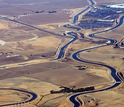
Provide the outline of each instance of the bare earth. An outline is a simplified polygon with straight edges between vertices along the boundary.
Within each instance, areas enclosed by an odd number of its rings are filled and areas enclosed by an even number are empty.
[[[93,86],[97,89],[104,88],[107,86],[110,86],[113,81],[110,75],[110,71],[103,67],[89,64],[85,63],[80,63],[71,58],[71,54],[79,50],[99,45],[100,44],[91,43],[85,39],[81,40],[77,40],[72,44],[68,46],[65,50],[65,54],[63,58],[59,60],[55,60],[58,54],[58,50],[65,44],[69,42],[71,38],[67,37],[57,36],[51,33],[44,32],[36,29],[1,18],[0,21],[0,85],[1,88],[13,88],[22,89],[34,92],[38,95],[38,98],[31,102],[24,104],[18,106],[27,107],[45,107],[45,105],[49,107],[72,107],[71,103],[68,99],[71,94],[66,93],[52,94],[49,92],[52,90],[60,90],[60,86],[72,87],[75,86],[78,88]],[[23,16],[17,19],[18,20],[35,26],[39,28],[47,30],[51,32],[58,33],[62,35],[66,31],[73,31],[73,29],[62,28],[63,24],[71,23],[73,15],[82,10],[88,4],[86,0],[82,1],[82,0],[36,0],[34,3],[34,0],[0,0],[0,17],[5,15],[12,19],[21,15],[28,14],[27,16]],[[88,60],[97,62],[104,63],[113,67],[119,72],[120,70],[124,75],[124,49],[115,48],[114,49],[112,45],[104,47],[82,53],[79,56],[80,58]],[[120,86],[112,90],[108,91],[101,92],[88,94],[79,96],[80,101],[85,102],[85,105],[81,107],[96,107],[95,104],[98,103],[97,107],[123,107],[124,97],[124,86],[123,82]],[[4,90],[0,89],[0,104],[5,104],[21,102],[29,99],[29,96],[25,93],[12,90]],[[124,24],[120,28],[116,29],[111,32],[104,33],[96,36],[112,38],[120,41],[123,37],[123,30]],[[110,0],[108,3],[108,0],[95,0],[97,4],[116,3],[122,2],[122,0]],[[81,31],[87,39],[88,34],[95,32],[96,31],[83,29]],[[88,67],[84,70],[79,70],[77,66],[80,66],[78,65]],[[57,10],[57,13],[48,13],[49,10]],[[34,13],[38,10],[44,10],[44,13]],[[92,98],[96,98],[95,102],[91,101]],[[95,29],[97,32],[104,29]],[[70,12],[65,14],[65,10]],[[11,107],[10,105],[5,107]]]

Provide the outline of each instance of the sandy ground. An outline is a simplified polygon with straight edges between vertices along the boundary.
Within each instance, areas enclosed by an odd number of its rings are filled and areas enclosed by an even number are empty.
[[[27,77],[20,77],[18,78],[8,79],[0,81],[0,86],[3,87],[8,87],[19,88],[24,89],[35,92],[36,93],[40,96],[42,96],[46,95],[50,93],[50,90],[57,90],[59,89],[58,86],[55,85],[47,82],[40,81],[40,80]],[[22,96],[20,92],[11,91],[7,91],[7,92],[3,90],[2,92],[0,91],[3,94],[0,97],[1,98],[5,98],[1,100],[1,104],[6,104],[12,102],[10,103],[15,102],[19,102],[24,100],[25,98],[26,100],[26,94],[24,93],[22,93]],[[34,102],[36,103],[39,101],[37,100],[41,98],[39,96],[38,99]],[[31,107],[33,107],[32,105]],[[51,88],[48,88],[49,87]]]
[[[58,22],[68,22],[69,15],[67,14],[62,13],[58,13],[52,14],[44,13],[43,15],[41,14],[38,15],[28,16],[25,18],[26,17],[21,17],[19,20],[24,22],[36,25],[41,24],[57,23]]]
[[[0,104],[14,103],[24,101],[24,100],[29,98],[28,97],[26,94],[20,92],[8,90],[0,90]],[[5,101],[5,99],[6,99],[6,100]]]
[[[47,82],[41,81],[40,80],[28,77],[19,77],[17,78],[8,79],[4,80],[1,80],[0,85],[2,87],[10,87],[17,88],[26,89],[30,91],[36,92],[36,93],[41,95],[45,95],[50,93],[50,90],[55,89],[55,90],[59,89],[58,86],[55,85]],[[52,88],[47,88],[48,86]],[[3,84],[4,83],[6,84]]]
[[[108,48],[109,47],[102,47],[104,48],[97,49],[90,52],[81,53],[81,58],[85,58],[89,60],[93,60],[96,61],[101,62],[101,61],[114,67],[119,70],[120,69],[122,69],[123,61],[122,57],[123,59],[123,50],[119,49],[115,49],[112,47],[111,46],[108,51]],[[96,52],[97,50],[97,54]],[[92,53],[92,57],[91,55]]]
[[[48,29],[55,30],[56,28],[52,26],[48,25],[39,25],[37,26],[45,29]]]
[[[95,98],[100,100],[99,103],[98,107],[105,107],[103,106],[110,107],[116,107],[114,106],[119,107],[123,107],[123,100],[124,96],[123,95],[118,93],[119,92],[113,91],[105,91],[107,92],[103,92],[90,94],[91,97],[92,95],[92,98]],[[111,95],[111,99],[110,97]]]
[[[115,3],[122,2],[122,0],[113,0],[107,1],[109,0],[105,0],[99,1],[101,0],[94,0],[98,3],[96,4],[102,4],[106,3],[104,4],[108,3],[112,4]]]
[[[2,23],[0,23],[0,29],[8,29],[8,26]]]
[[[36,100],[28,104],[24,104],[21,106],[28,107],[33,107],[47,105],[58,107],[70,107],[72,106],[68,99],[69,94],[64,93],[58,94],[50,94],[50,90],[60,90],[59,86],[65,86],[69,87],[76,86],[77,88],[82,87],[91,86],[95,86],[95,89],[103,88],[111,84],[112,80],[110,76],[110,71],[103,67],[82,63],[76,61],[71,58],[71,54],[78,50],[85,49],[92,46],[96,46],[100,44],[91,43],[85,40],[78,40],[66,48],[64,58],[58,61],[53,60],[57,55],[57,50],[61,48],[64,44],[68,42],[71,38],[65,38],[59,37],[43,32],[18,24],[4,20],[0,19],[0,29],[1,33],[0,36],[1,40],[0,42],[5,44],[0,47],[0,87],[4,87],[19,88],[24,89],[35,92],[39,96]],[[15,1],[12,5],[10,1],[5,0],[4,2],[0,0],[0,5],[4,7],[0,10],[0,14],[7,14],[11,16],[11,19],[15,15],[17,16],[21,14],[27,13],[31,13],[33,11],[44,9],[46,13],[28,16],[26,17],[22,17],[18,19],[27,23],[33,24],[40,28],[43,28],[55,32],[62,33],[70,29],[62,28],[63,23],[69,23],[69,19],[78,11],[82,10],[82,6],[87,6],[87,1],[81,4],[82,0],[70,2],[66,0],[65,2],[55,0],[56,3],[51,5],[51,1],[47,1],[48,5],[45,0],[42,6],[33,3],[33,5],[27,4],[27,0],[25,3]],[[93,61],[105,63],[111,66],[124,73],[123,49],[116,49],[112,46],[104,47],[90,51],[85,52],[79,54],[80,58],[81,58]],[[123,85],[116,89],[109,91],[101,92],[97,93],[87,94],[87,96],[98,99],[98,107],[123,107],[124,91]],[[0,90],[0,104],[8,103],[13,102],[18,102],[22,101],[27,98],[27,95],[23,93],[11,91]],[[123,26],[111,32],[104,33],[96,36],[106,37],[115,39],[119,42],[123,37]],[[97,29],[93,30],[88,30],[82,29],[81,32],[84,33],[85,37],[88,37],[88,34],[98,31]],[[79,65],[88,67],[86,70],[78,70],[75,66]],[[49,9],[58,10],[58,12],[54,14],[48,14],[47,12]],[[108,2],[107,0],[100,1],[96,0],[99,4]],[[64,13],[64,10],[68,10],[72,13],[68,14]],[[114,4],[117,0],[108,1]],[[71,60],[65,60],[65,58],[69,58]],[[75,10],[71,8],[75,6]],[[117,2],[123,2],[121,0]],[[83,94],[81,97],[83,100]],[[10,2],[11,6],[8,5]],[[71,6],[72,3],[74,6]],[[100,30],[104,29],[99,29]]]
[[[86,86],[84,85],[89,85],[89,84],[91,85],[101,83],[97,81],[99,78],[99,81],[103,82],[107,81],[103,79],[96,76],[91,75],[93,76],[91,76],[89,73],[89,75],[78,71],[76,72],[80,72],[75,74],[73,73],[77,71],[76,70],[69,68],[63,68],[61,69],[55,70],[51,70],[49,71],[36,74],[31,75],[31,77],[39,78],[40,79],[41,77],[41,80],[47,81],[51,82],[60,86],[62,85],[63,86],[74,86],[76,85],[77,87]],[[91,83],[90,84],[87,80],[87,78],[92,79],[90,80],[95,80]],[[61,76],[61,77],[59,76],[60,74]],[[71,76],[68,76],[69,75]]]

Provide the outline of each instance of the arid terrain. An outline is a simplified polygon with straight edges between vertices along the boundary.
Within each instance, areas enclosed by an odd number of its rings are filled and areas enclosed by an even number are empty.
[[[0,66],[0,106],[3,107],[22,107],[20,106],[27,107],[73,107],[72,102],[68,99],[76,93],[70,92],[63,92],[51,94],[51,91],[58,91],[62,89],[61,86],[67,87],[71,89],[75,88],[74,89],[93,86],[95,91],[101,89],[111,86],[111,84],[115,82],[111,75],[111,71],[104,66],[100,66],[97,64],[91,64],[75,60],[72,56],[75,52],[83,49],[87,49],[90,47],[92,47],[107,43],[97,38],[91,38],[87,35],[97,32],[110,28],[103,28],[87,29],[81,28],[81,30],[77,31],[74,29],[63,27],[63,25],[68,24],[72,24],[73,16],[89,5],[89,0],[23,0],[0,0]],[[124,48],[115,48],[115,44],[110,44],[112,45],[105,46],[82,52],[77,56],[81,59],[86,60],[92,62],[102,63],[110,66],[114,68],[118,72],[124,73]],[[103,91],[84,94],[78,96],[77,99],[81,103],[81,107],[124,107],[124,87],[123,80],[121,84],[117,87],[110,90]],[[121,26],[113,30],[99,34],[95,35],[99,37],[110,38],[114,40],[118,43],[124,38],[123,33],[124,35],[123,27],[124,29],[124,23]],[[79,35],[77,35],[77,39],[66,47],[64,50],[64,54],[61,58],[57,59],[60,51],[64,45],[70,42],[73,38],[64,33],[68,31],[85,34],[83,38]],[[103,4],[111,4],[122,3],[122,0],[94,0],[96,6]],[[31,94],[27,92],[35,93],[37,96],[33,101],[27,101],[32,98]],[[90,9],[83,13],[82,16],[90,10]],[[55,13],[51,13],[51,11],[55,11]],[[23,90],[24,91],[15,90],[17,89]],[[120,17],[124,15],[121,13]],[[113,26],[117,25],[115,22]]]

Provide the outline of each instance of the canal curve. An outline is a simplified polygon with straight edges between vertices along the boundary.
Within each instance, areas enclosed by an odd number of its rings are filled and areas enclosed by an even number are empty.
[[[118,82],[120,83],[114,83],[112,86],[98,90],[96,90],[84,92],[77,93],[71,96],[70,96],[69,100],[73,103],[73,107],[80,107],[81,106],[79,102],[76,100],[77,96],[79,96],[85,94],[93,93],[97,92],[106,91],[114,88],[120,85],[122,83]]]
[[[0,88],[0,90],[11,90],[21,92],[29,95],[30,97],[30,98],[26,100],[21,102],[14,103],[8,104],[10,103],[6,104],[0,104],[0,106],[6,106],[17,105],[27,103],[32,101],[36,99],[37,98],[37,94],[36,94],[33,92],[32,92],[25,90],[21,89],[9,88]]]
[[[78,16],[89,9],[90,7],[90,5],[88,5],[85,9],[81,11],[73,17],[73,19],[72,24],[76,24],[77,20],[78,20]]]
[[[95,2],[93,0],[89,0],[89,1],[91,5],[95,5]]]
[[[62,47],[60,49],[57,57],[56,60],[60,59],[64,56],[65,50],[68,46],[78,39],[78,37],[75,33],[71,32],[69,32],[66,34],[72,37],[72,38],[69,42]]]
[[[91,49],[90,47],[89,49],[81,50],[73,54],[72,57],[77,61],[86,63],[91,64],[93,64],[106,67],[107,68],[112,72],[110,73],[112,78],[113,78],[114,82],[111,86],[107,87],[102,89],[89,91],[77,93],[72,95],[72,96],[69,97],[69,100],[73,103],[73,107],[80,107],[80,103],[76,100],[77,97],[83,94],[93,93],[97,92],[106,91],[114,88],[120,85],[122,82],[120,79],[121,78],[118,78],[117,74],[116,69],[115,69],[112,67],[108,65],[100,63],[92,62],[87,60],[83,60],[78,57],[79,53],[84,52],[88,50],[92,50]]]
[[[104,91],[112,89],[120,85],[122,82],[120,78],[118,78],[117,74],[116,69],[115,69],[112,67],[108,65],[101,63],[92,62],[90,61],[81,59],[78,57],[81,52],[83,52],[94,49],[101,47],[101,44],[100,46],[88,48],[83,50],[80,50],[76,52],[72,55],[72,58],[79,62],[90,63],[88,64],[93,64],[106,67],[107,68],[111,71],[111,76],[114,80],[114,84],[106,88],[105,88],[98,90],[89,91],[85,92],[77,93],[71,96],[70,96],[69,100],[73,103],[73,107],[80,107],[80,103],[76,100],[77,96],[84,94],[86,94],[91,93]],[[89,34],[89,37],[108,40],[110,41],[110,44],[108,44],[105,46],[109,45],[113,45],[116,41],[112,39],[108,38],[106,38],[95,36],[95,34],[98,34],[112,30],[113,30],[119,27],[123,24],[124,18],[124,16],[122,16],[119,21],[119,23],[115,26],[106,30],[105,30],[91,34]]]
[[[69,97],[69,100],[73,103],[73,107],[80,107],[80,102],[79,102],[76,100],[77,96],[84,94],[86,94],[91,93],[104,91],[112,89],[120,85],[122,82],[120,79],[121,78],[118,78],[117,74],[116,69],[115,69],[112,67],[108,65],[101,63],[93,62],[86,60],[81,59],[78,57],[81,52],[83,52],[94,49],[99,48],[105,46],[112,45],[117,42],[116,41],[116,40],[109,38],[102,37],[96,36],[96,34],[100,34],[106,32],[111,31],[119,27],[123,24],[124,18],[124,16],[122,16],[119,21],[118,24],[111,28],[109,28],[105,30],[97,32],[90,34],[89,33],[89,37],[98,39],[102,39],[104,40],[111,41],[107,44],[106,42],[106,45],[101,45],[94,47],[89,48],[81,50],[78,51],[73,54],[72,57],[73,59],[79,62],[90,63],[88,64],[93,64],[106,67],[106,68],[110,70],[111,77],[113,78],[114,82],[111,86],[107,87],[102,89],[89,91],[77,93],[72,95],[72,96]],[[75,24],[78,16],[79,14],[78,12],[77,16],[74,16],[73,20],[73,24]],[[88,6],[82,11],[80,13],[85,11],[89,8],[90,8],[91,5]],[[93,0],[90,0],[91,4],[94,5],[94,4]],[[68,45],[69,45],[71,41],[70,41]],[[67,47],[66,45],[65,49]],[[59,54],[60,56],[62,55],[60,54]]]
[[[83,10],[76,14],[73,18],[72,24],[76,24],[77,20],[78,20],[78,16],[86,11],[91,8],[91,6],[95,5],[95,2],[93,0],[89,0],[89,4],[89,5],[84,8]],[[87,1],[88,1],[88,0],[87,0]]]

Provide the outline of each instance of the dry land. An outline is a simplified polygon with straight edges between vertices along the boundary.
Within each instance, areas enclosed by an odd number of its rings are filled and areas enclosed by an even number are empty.
[[[89,34],[94,32],[101,31],[107,28],[99,29],[81,29],[80,33],[81,31],[84,35],[86,37],[79,40],[77,40],[66,48],[63,58],[56,60],[55,59],[58,55],[59,49],[64,45],[69,42],[72,38],[65,36],[60,36],[66,31],[75,31],[74,29],[64,28],[62,27],[64,24],[71,23],[73,15],[83,9],[88,4],[86,0],[82,1],[82,0],[31,0],[0,0],[0,16],[2,17],[7,16],[10,20],[5,19],[7,18],[0,18],[0,82],[0,105],[3,104],[18,103],[30,99],[29,95],[25,93],[9,89],[5,90],[1,88],[12,88],[21,89],[33,92],[39,96],[33,101],[28,103],[24,103],[18,106],[29,107],[72,107],[71,102],[67,99],[74,93],[65,93],[51,94],[50,91],[53,90],[61,90],[60,86],[70,87],[76,86],[76,88],[80,88],[85,87],[94,86],[95,89],[100,89],[112,85],[113,79],[110,74],[110,70],[104,67],[96,65],[76,61],[72,58],[72,54],[77,51],[91,47],[101,45],[100,41],[97,39],[92,39],[88,37]],[[94,62],[103,63],[111,66],[115,68],[118,72],[122,72],[124,75],[124,49],[116,48],[112,45],[107,46],[96,49],[90,51],[86,51],[79,54],[80,58]],[[123,83],[118,87],[108,91],[101,92],[88,94],[79,96],[79,98],[82,102],[86,102],[81,107],[96,107],[96,105],[99,107],[123,107],[124,97],[124,85]],[[115,39],[118,43],[123,37],[123,30],[124,24],[122,26],[112,31],[105,33],[96,35],[100,37],[105,37]],[[122,0],[110,0],[108,3],[108,0],[96,0],[97,4],[111,3],[115,3],[122,2]],[[22,24],[16,23],[14,19],[18,20],[36,27],[43,30],[39,30]],[[39,10],[44,10],[44,13],[34,13]],[[49,13],[50,10],[56,10],[58,13]],[[79,69],[78,65],[86,68],[84,69]],[[65,13],[66,10],[70,13]],[[5,107],[11,107],[10,105]],[[92,99],[96,99],[93,101]]]

